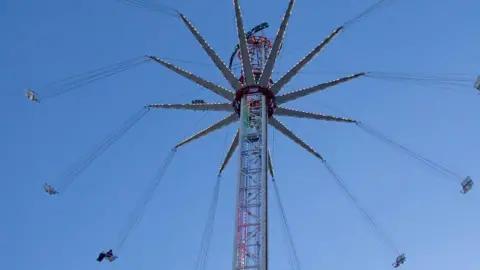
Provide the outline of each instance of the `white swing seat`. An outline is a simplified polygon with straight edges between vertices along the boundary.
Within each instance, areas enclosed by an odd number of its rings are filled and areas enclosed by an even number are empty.
[[[50,185],[46,183],[45,182],[44,187],[45,192],[46,192],[50,195],[55,195],[59,193]]]
[[[401,265],[405,263],[406,259],[405,255],[403,254],[399,255],[396,259],[396,261],[391,265],[395,268],[397,268]]]
[[[38,98],[37,99],[37,94],[33,91],[29,89],[27,89],[26,92],[26,97],[30,100],[34,102],[38,103],[40,102]]]
[[[465,194],[469,192],[472,188],[474,183],[471,177],[469,176],[468,176],[462,181],[461,186],[462,184],[462,189],[461,193]]]

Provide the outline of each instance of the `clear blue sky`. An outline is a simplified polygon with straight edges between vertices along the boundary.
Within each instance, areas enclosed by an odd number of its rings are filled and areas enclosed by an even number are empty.
[[[167,269],[192,269],[196,259],[221,156],[235,129],[231,127],[189,145],[179,151],[138,228],[127,241],[117,262],[98,265],[95,259],[98,252],[113,245],[128,216],[170,148],[178,141],[223,117],[223,113],[210,113],[197,125],[202,113],[158,110],[152,111],[131,131],[89,167],[64,196],[47,197],[40,187],[45,182],[54,182],[63,171],[141,106],[165,100],[174,103],[200,98],[209,101],[221,101],[217,97],[158,65],[148,64],[122,74],[87,86],[42,104],[32,104],[23,96],[25,87],[34,88],[71,75],[140,55],[147,54],[209,64],[209,59],[182,23],[170,17],[137,9],[113,0],[59,1],[5,0],[0,2],[0,71],[2,75],[0,95],[1,121],[0,173],[2,188],[0,208],[0,270]],[[466,197],[459,193],[459,188],[419,163],[385,145],[352,125],[281,118],[287,125],[326,157],[376,220],[409,259],[402,269],[479,270],[480,192],[474,188]],[[480,73],[478,17],[480,2],[472,0],[453,0],[397,1],[347,30],[306,68],[305,72],[339,72],[343,74],[364,71],[451,73]],[[290,104],[294,108],[335,114],[320,103],[337,107],[353,117],[366,121],[392,138],[464,175],[479,179],[480,97],[469,86],[456,92],[380,81],[364,78]],[[371,233],[367,223],[335,184],[318,160],[278,133],[275,137],[275,164],[278,182],[303,269],[389,269],[396,255]],[[298,0],[294,11],[277,71],[287,70],[336,27],[372,4],[374,0]],[[166,4],[182,10],[225,60],[229,57],[235,41],[232,1],[165,0]],[[211,245],[209,270],[231,268],[236,166],[235,158],[226,171],[220,193],[219,208]],[[273,38],[288,0],[244,1],[242,5],[247,28],[266,21],[272,26],[265,32]],[[289,269],[278,210],[271,199],[270,267],[276,270]],[[331,75],[301,75],[290,83],[286,91],[315,84],[335,77]],[[174,62],[211,80],[226,85],[219,72],[211,67]]]

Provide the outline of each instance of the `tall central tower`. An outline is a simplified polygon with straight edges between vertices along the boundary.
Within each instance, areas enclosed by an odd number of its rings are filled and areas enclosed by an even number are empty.
[[[220,167],[219,175],[223,172],[237,148],[239,148],[239,173],[238,171],[232,270],[252,269],[268,270],[268,209],[267,174],[269,170],[273,177],[273,170],[267,144],[267,125],[271,126],[323,162],[323,157],[277,119],[274,115],[317,120],[350,123],[358,123],[352,119],[302,111],[284,107],[283,104],[312,94],[363,76],[366,73],[358,73],[287,93],[278,94],[295,76],[343,30],[344,26],[338,27],[287,72],[274,82],[271,78],[277,57],[281,49],[285,32],[295,1],[290,0],[278,31],[273,42],[263,36],[256,34],[269,25],[264,23],[245,33],[239,0],[233,0],[234,5],[238,39],[237,47],[242,69],[239,77],[232,73],[232,69],[227,66],[188,19],[183,14],[179,14],[184,23],[231,86],[227,89],[157,57],[150,56],[150,59],[227,100],[227,102],[219,103],[171,104],[150,104],[148,108],[162,108],[201,111],[218,111],[229,112],[228,116],[177,144],[175,149],[194,141],[222,128],[239,121],[240,125]]]
[[[267,37],[251,35],[247,38],[248,53],[252,66],[254,82],[243,83],[246,77],[242,72],[240,79],[243,85],[247,85],[236,92],[234,106],[240,117],[239,138],[240,157],[237,191],[236,214],[235,224],[234,247],[233,270],[253,269],[268,270],[268,233],[267,180],[268,156],[267,145],[267,131],[268,119],[273,113],[275,101],[268,88],[257,85],[271,47],[271,42]],[[242,54],[238,54],[241,61]]]

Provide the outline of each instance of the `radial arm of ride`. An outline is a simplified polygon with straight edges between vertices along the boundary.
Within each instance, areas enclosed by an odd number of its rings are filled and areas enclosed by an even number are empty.
[[[353,123],[357,123],[357,121],[352,119],[333,116],[326,115],[317,113],[307,112],[292,109],[280,107],[278,107],[275,111],[276,115],[293,117],[300,118],[309,119],[320,120],[331,121],[340,122]]]
[[[176,145],[175,148],[178,148],[188,143],[207,135],[215,131],[231,124],[238,120],[238,114],[234,113],[209,127],[190,137]]]
[[[210,90],[216,94],[230,101],[232,101],[234,97],[234,93],[218,85],[204,79],[187,71],[182,69],[167,62],[157,57],[151,56],[150,58],[156,62],[160,64],[182,76],[188,79],[193,82]]]
[[[277,104],[282,104],[314,93],[320,91],[325,90],[329,88],[349,81],[366,75],[366,73],[359,73],[336,79],[329,82],[323,83],[310,87],[298,90],[282,95],[281,95],[276,98]]]
[[[270,149],[268,149],[267,154],[268,162],[268,166],[271,177],[274,177],[274,171],[273,164],[270,152]]]
[[[237,130],[234,139],[231,144],[228,150],[222,163],[220,168],[219,173],[220,174],[223,172],[227,165],[234,153],[239,144],[239,130]]]
[[[221,59],[218,55],[210,46],[206,41],[195,28],[189,20],[182,14],[179,15],[183,21],[188,28],[200,44],[211,59],[232,87],[233,89],[238,90],[242,87],[242,85],[231,71]]]
[[[150,108],[155,108],[176,109],[184,110],[201,111],[216,111],[229,112],[233,112],[232,104],[228,103],[207,103],[205,104],[152,104],[147,106]]]
[[[251,85],[255,84],[252,65],[250,60],[250,56],[247,45],[246,35],[243,22],[241,11],[239,3],[239,0],[234,0],[235,11],[237,30],[239,39],[239,43],[242,61],[242,65],[245,79],[246,85]]]
[[[323,41],[316,47],[305,57],[302,59],[293,67],[285,74],[270,88],[272,93],[276,94],[296,75],[319,53],[341,32],[344,27],[342,26],[334,31]]]
[[[279,53],[284,37],[285,33],[294,4],[296,0],[290,0],[288,7],[285,13],[278,31],[274,42],[268,59],[266,63],[259,81],[259,84],[264,87],[267,87],[271,76],[274,69],[275,63]]]
[[[316,157],[322,160],[323,160],[322,156],[318,153],[311,147],[308,145],[291,131],[284,125],[279,121],[273,117],[272,117],[270,118],[269,119],[269,124],[293,141]]]

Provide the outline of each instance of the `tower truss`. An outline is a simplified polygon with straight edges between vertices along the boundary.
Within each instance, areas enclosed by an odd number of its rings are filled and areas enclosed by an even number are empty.
[[[236,214],[235,224],[233,269],[239,270],[248,269],[267,269],[268,241],[267,219],[268,215],[267,171],[268,161],[267,140],[268,136],[267,131],[268,114],[274,111],[274,99],[265,94],[269,90],[256,85],[245,87],[237,91],[234,104],[240,117],[239,137],[240,159],[240,166],[238,174]],[[248,52],[252,67],[253,74],[256,84],[260,77],[262,69],[265,63],[266,56],[271,47],[271,42],[267,37],[251,35],[247,40]],[[239,80],[244,81],[244,73]],[[239,57],[243,62],[241,53]]]

